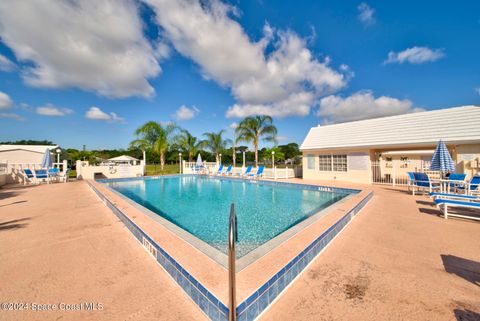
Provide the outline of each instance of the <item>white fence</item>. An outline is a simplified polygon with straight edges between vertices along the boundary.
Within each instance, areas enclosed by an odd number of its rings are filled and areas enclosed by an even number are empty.
[[[288,168],[290,167],[282,168],[276,168],[274,169],[265,167],[262,177],[270,179],[284,179],[295,178],[298,171],[294,168]],[[183,161],[182,174],[190,174],[195,172],[196,162],[189,162]],[[213,174],[217,173],[219,167],[217,163],[213,162],[204,162],[203,165],[206,169],[206,173]],[[240,175],[245,172],[246,169],[242,167],[235,167],[231,169],[231,173],[234,177]],[[252,168],[251,173],[257,173],[257,168]],[[226,169],[228,167],[224,164],[223,173]]]
[[[389,162],[385,161],[371,161],[372,184],[399,185],[407,185],[409,180],[407,172],[423,172],[427,174],[431,178],[440,178],[441,173],[437,171],[430,171],[429,168],[430,165],[428,161],[421,165],[423,166],[416,167],[410,166],[410,164],[406,162],[398,161],[394,160]]]

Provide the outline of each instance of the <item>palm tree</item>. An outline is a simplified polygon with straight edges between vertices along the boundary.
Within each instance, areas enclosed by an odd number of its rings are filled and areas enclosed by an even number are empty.
[[[148,146],[151,150],[160,155],[160,162],[161,170],[165,169],[164,168],[165,160],[165,154],[168,149],[170,144],[172,140],[172,135],[178,128],[175,124],[171,123],[164,125],[154,121],[149,121],[138,128],[135,132],[135,135],[139,138],[131,143],[133,143],[136,145]]]
[[[201,147],[201,142],[197,141],[197,138],[192,135],[186,130],[181,130],[180,134],[175,138],[175,144],[179,146],[181,150],[185,152],[187,154],[189,163],[190,162],[192,162],[194,156],[198,151]]]
[[[151,148],[150,147],[148,141],[144,139],[136,139],[131,142],[129,148],[132,149],[137,150],[141,150],[143,155],[143,160],[145,163],[146,166],[146,151]]]
[[[225,149],[226,149],[227,145],[231,144],[233,142],[229,139],[223,139],[223,135],[225,131],[226,130],[220,130],[218,133],[212,132],[203,133],[206,138],[205,140],[201,142],[201,146],[208,149],[209,150],[213,153],[215,154],[215,158],[217,163],[219,163],[220,162],[219,157],[220,152]]]
[[[235,131],[238,137],[238,141],[242,141],[253,144],[255,151],[255,166],[258,167],[258,149],[259,141],[262,140],[272,142],[276,141],[277,128],[273,125],[273,121],[272,117],[265,115],[259,115],[255,116],[251,116],[247,117],[241,121]]]

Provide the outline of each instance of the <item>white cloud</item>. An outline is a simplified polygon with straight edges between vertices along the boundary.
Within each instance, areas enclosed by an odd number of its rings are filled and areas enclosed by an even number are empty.
[[[397,63],[402,64],[406,62],[413,64],[421,64],[429,62],[433,62],[442,58],[446,56],[443,49],[431,49],[427,47],[416,47],[408,48],[400,52],[395,52],[391,51],[388,53],[388,57],[384,62],[384,64]]]
[[[197,107],[193,106],[192,108],[188,108],[187,106],[183,105],[177,109],[175,113],[175,114],[171,116],[178,121],[190,120],[197,116],[200,111]]]
[[[86,112],[85,116],[87,119],[96,120],[97,120],[120,123],[125,123],[125,119],[121,117],[120,117],[115,113],[113,112],[107,113],[103,111],[99,108],[95,106],[93,106]]]
[[[232,122],[229,126],[230,129],[236,129],[237,128],[239,124],[236,122]]]
[[[407,99],[402,100],[395,98],[386,96],[382,96],[375,98],[371,91],[363,91],[344,98],[336,95],[331,95],[320,100],[320,107],[316,115],[322,117],[326,123],[334,123],[358,120],[415,112],[422,111],[423,109],[414,107],[411,101]]]
[[[357,8],[359,12],[358,17],[358,18],[363,24],[368,26],[374,24],[375,22],[375,18],[374,16],[375,10],[372,8],[366,3],[361,3]]]
[[[24,121],[25,119],[25,118],[15,113],[0,113],[0,118],[9,119],[17,120],[18,121]]]
[[[41,107],[37,107],[36,109],[36,113],[40,115],[47,116],[65,116],[73,113],[73,110],[68,108],[62,108],[56,107],[50,104]]]
[[[0,1],[0,38],[14,53],[18,61],[26,63],[21,67],[23,80],[28,84],[36,87],[57,88],[76,87],[110,97],[144,96],[149,97],[154,94],[154,90],[147,80],[156,77],[161,71],[157,59],[166,53],[162,45],[157,51],[144,37],[142,27],[143,22],[139,16],[137,4],[129,0],[108,0],[60,1],[50,0],[29,2],[10,0]]]
[[[15,64],[6,57],[5,56],[0,54],[0,71],[3,71],[8,72],[13,70],[14,68],[15,70]]]
[[[479,96],[480,94],[480,87],[476,87],[475,90],[475,91]]]
[[[226,116],[230,118],[242,118],[251,115],[260,115],[264,114],[278,117],[297,116],[306,116],[310,113],[310,109],[314,101],[314,95],[308,92],[302,92],[298,93],[295,93],[291,95],[286,99],[270,104],[236,104],[229,108],[226,113]]]
[[[13,106],[13,102],[9,95],[5,93],[0,91],[0,110],[4,109],[8,109]]]
[[[266,23],[263,37],[257,41],[251,40],[238,22],[232,19],[229,14],[236,9],[219,1],[209,1],[205,2],[181,0],[176,1],[146,0],[156,12],[156,21],[163,29],[164,34],[179,53],[191,59],[200,66],[204,78],[213,80],[224,86],[229,88],[238,102],[227,111],[227,117],[241,117],[262,111],[274,116],[307,115],[311,106],[289,106],[287,113],[282,109],[287,103],[307,94],[310,103],[319,97],[336,92],[345,86],[347,80],[344,74],[331,68],[329,58],[320,61],[306,46],[308,42],[291,31],[276,30]]]

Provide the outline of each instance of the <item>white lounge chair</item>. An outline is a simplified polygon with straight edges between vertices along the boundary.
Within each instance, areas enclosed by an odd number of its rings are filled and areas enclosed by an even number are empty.
[[[442,211],[445,219],[448,219],[448,215],[449,216],[464,218],[471,219],[480,221],[480,203],[478,202],[461,200],[443,199],[436,199],[434,202]],[[454,208],[458,208],[474,210],[479,216],[470,215],[466,214],[455,214],[457,213],[452,214],[448,212],[448,209],[453,207]]]

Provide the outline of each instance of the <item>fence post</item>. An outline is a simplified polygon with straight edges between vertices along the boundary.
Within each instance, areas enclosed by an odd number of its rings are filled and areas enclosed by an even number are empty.
[[[396,184],[396,164],[392,159],[393,175],[393,182],[392,182],[393,184],[391,185],[395,186]]]

